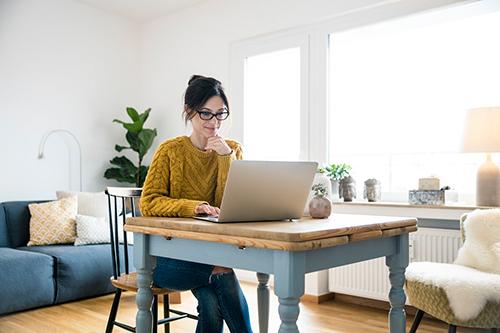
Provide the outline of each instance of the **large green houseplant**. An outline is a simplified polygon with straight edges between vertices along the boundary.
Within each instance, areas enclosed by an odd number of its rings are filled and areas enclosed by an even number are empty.
[[[137,153],[138,157],[138,161],[137,165],[128,158],[124,156],[116,156],[109,162],[116,167],[108,168],[105,172],[104,177],[108,179],[114,179],[119,182],[133,184],[137,187],[142,187],[146,177],[149,166],[143,165],[143,159],[152,145],[154,139],[157,135],[156,129],[144,128],[144,124],[148,118],[151,110],[150,108],[139,114],[133,107],[127,107],[126,112],[133,122],[129,123],[116,119],[112,121],[122,125],[127,131],[125,136],[129,146],[115,145],[115,150],[118,152],[129,149]]]

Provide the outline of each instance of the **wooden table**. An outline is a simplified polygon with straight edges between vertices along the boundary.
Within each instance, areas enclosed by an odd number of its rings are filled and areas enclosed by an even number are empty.
[[[352,263],[384,256],[390,273],[391,289],[389,295],[391,306],[389,314],[389,332],[394,333],[405,333],[406,316],[403,308],[406,298],[403,288],[405,268],[408,264],[408,233],[416,230],[416,218],[360,215],[333,214],[327,219],[317,220],[306,218],[296,221],[216,224],[192,219],[174,218],[142,217],[128,218],[125,230],[134,232],[134,264],[138,273],[137,313],[136,322],[138,333],[150,333],[152,329],[152,315],[151,311],[152,297],[151,287],[152,273],[155,263],[155,255],[190,261],[255,271],[259,281],[258,291],[259,319],[260,333],[266,333],[268,328],[269,290],[268,284],[269,274],[274,274],[274,291],[279,301],[280,333],[299,333],[296,323],[299,313],[299,300],[304,292],[304,275],[308,273]]]

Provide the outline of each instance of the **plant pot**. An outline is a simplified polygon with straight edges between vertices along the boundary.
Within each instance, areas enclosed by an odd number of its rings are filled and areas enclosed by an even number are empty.
[[[320,219],[329,217],[331,213],[331,204],[330,200],[325,197],[313,197],[309,203],[309,212],[312,218],[315,218]]]
[[[330,180],[331,184],[331,198],[332,202],[336,202],[340,201],[339,190],[339,181],[337,180],[332,179]]]

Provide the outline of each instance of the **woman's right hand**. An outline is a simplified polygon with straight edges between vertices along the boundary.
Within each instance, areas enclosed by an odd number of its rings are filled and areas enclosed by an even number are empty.
[[[195,214],[205,214],[213,216],[218,216],[220,212],[220,210],[218,207],[214,207],[207,204],[201,204],[195,207]]]

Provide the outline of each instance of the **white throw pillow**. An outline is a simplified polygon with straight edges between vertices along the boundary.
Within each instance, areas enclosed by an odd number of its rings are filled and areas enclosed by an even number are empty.
[[[56,191],[57,199],[60,199],[72,196],[77,196],[78,206],[78,215],[84,215],[98,217],[103,217],[108,219],[108,201],[106,194],[103,192],[82,192],[60,191]]]
[[[97,217],[85,215],[76,215],[76,237],[74,245],[76,246],[89,244],[93,244],[110,243],[109,230],[109,225],[104,217]]]
[[[109,222],[103,217],[98,217],[82,215],[76,215],[76,237],[74,245],[77,246],[81,245],[94,244],[110,243],[109,230]],[[123,227],[120,220],[118,224],[119,236],[119,242],[123,244]],[[133,233],[127,232],[127,238],[128,244],[133,244]]]
[[[107,195],[103,192],[86,192],[64,191],[56,191],[57,199],[75,196],[77,197],[78,211],[78,215],[97,218],[104,218],[106,229],[107,240],[102,243],[109,243],[109,225],[108,200]],[[95,225],[90,225],[91,223],[89,219],[83,218],[87,222],[82,222],[82,228],[92,228],[88,231],[93,235],[99,234],[100,230],[104,230],[101,222],[97,222],[97,220],[93,220]],[[123,241],[123,229],[121,216],[119,216],[119,240],[121,244]],[[133,233],[127,232],[127,238],[128,244],[133,244]],[[117,199],[117,209],[119,213],[122,208],[121,201]],[[88,243],[83,239],[83,243],[76,244],[74,245],[95,244],[99,244],[92,242]],[[79,237],[78,232],[78,220],[77,223],[77,238]],[[89,238],[92,240],[98,239],[96,237]]]

